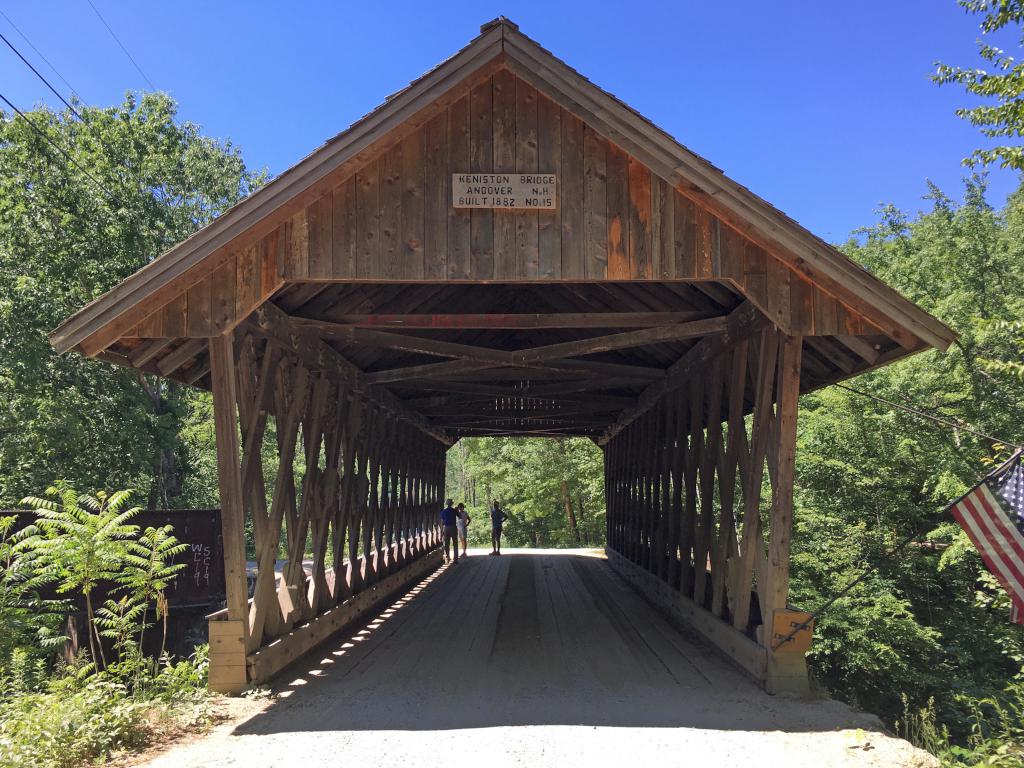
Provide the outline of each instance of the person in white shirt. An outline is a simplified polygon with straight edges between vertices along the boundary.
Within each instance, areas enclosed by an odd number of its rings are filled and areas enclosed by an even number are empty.
[[[462,547],[462,556],[467,557],[467,545],[468,525],[471,520],[466,510],[464,503],[460,503],[457,508],[456,521],[458,532]]]

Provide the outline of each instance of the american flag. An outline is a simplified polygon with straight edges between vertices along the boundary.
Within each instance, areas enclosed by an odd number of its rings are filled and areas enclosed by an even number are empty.
[[[1023,450],[1017,452],[1012,458],[952,505],[952,513],[980,553],[986,565],[1011,597],[1011,622],[1024,625],[1024,468],[1022,464]]]

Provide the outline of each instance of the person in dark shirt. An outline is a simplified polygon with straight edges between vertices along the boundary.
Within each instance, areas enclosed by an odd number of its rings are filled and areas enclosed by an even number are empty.
[[[500,555],[501,537],[503,528],[503,524],[508,518],[506,514],[501,508],[497,500],[493,500],[490,513],[492,524],[492,555]]]
[[[451,559],[451,549],[454,544],[454,558],[453,562],[457,564],[459,560],[459,548],[457,526],[458,515],[454,507],[454,503],[453,499],[447,499],[445,508],[441,510],[440,517],[443,528],[443,536],[445,552],[444,560],[447,564]]]

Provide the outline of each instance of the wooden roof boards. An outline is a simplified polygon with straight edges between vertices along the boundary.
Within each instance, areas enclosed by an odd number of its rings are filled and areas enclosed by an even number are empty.
[[[537,389],[571,399],[639,397],[638,406],[668,386],[656,379],[692,373],[721,339],[737,339],[737,310],[805,339],[801,383],[806,391],[929,346],[945,349],[956,336],[951,330],[539,46],[505,18],[483,25],[480,37],[290,169],[68,319],[50,335],[57,351],[74,350],[205,387],[210,373],[206,340],[273,312],[292,332],[323,339],[372,386],[416,402],[432,384],[441,392],[469,395],[469,416],[482,405],[476,394]],[[555,211],[500,211],[451,207],[451,174],[505,172],[556,174],[559,203]],[[569,402],[580,434],[598,434],[608,415]],[[693,322],[725,323],[728,316],[734,324],[691,340],[680,327]],[[545,429],[569,430],[544,407],[531,418]],[[588,341],[616,336],[613,348],[589,348]],[[565,356],[537,360],[544,346]],[[409,343],[380,335],[377,331],[405,335]],[[476,422],[468,431],[492,428]]]

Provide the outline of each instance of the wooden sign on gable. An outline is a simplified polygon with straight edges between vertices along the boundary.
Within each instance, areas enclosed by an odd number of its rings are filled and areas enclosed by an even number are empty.
[[[556,188],[557,184],[556,175],[547,173],[453,173],[452,178],[452,205],[456,208],[480,208],[526,210],[555,210],[557,206]]]

